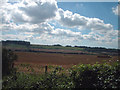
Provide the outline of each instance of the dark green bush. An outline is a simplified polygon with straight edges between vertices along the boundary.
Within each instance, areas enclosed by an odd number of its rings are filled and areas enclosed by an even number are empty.
[[[72,86],[71,82],[70,84],[71,80],[70,77],[69,77],[64,74],[58,74],[58,70],[55,69],[52,73],[46,74],[43,75],[42,80],[37,82],[38,83],[34,83],[33,88],[71,88]]]
[[[117,62],[117,63],[113,65],[105,64],[83,65],[84,64],[80,65],[74,66],[70,69],[69,70],[69,74],[60,74],[59,69],[55,69],[52,73],[48,73],[39,75],[33,74],[29,74],[21,73],[11,74],[11,76],[6,77],[3,81],[3,89],[10,88],[26,88],[30,89],[39,88],[92,88],[99,89],[97,88],[104,89],[115,88],[120,88],[120,63]]]
[[[118,63],[119,64],[115,65],[112,66],[108,64],[102,64],[88,65],[84,65],[74,66],[72,69],[71,73],[71,77],[73,81],[74,85],[74,88],[104,88],[102,89],[111,88],[120,88],[120,64]]]

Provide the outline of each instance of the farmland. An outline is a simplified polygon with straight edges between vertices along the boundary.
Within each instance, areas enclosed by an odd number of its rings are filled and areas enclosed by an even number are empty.
[[[113,56],[110,58],[98,58],[97,55],[87,55],[71,54],[60,54],[56,53],[58,54],[54,53],[43,53],[27,52],[16,52],[14,53],[18,56],[18,60],[15,62],[15,66],[17,66],[20,70],[21,71],[26,72],[25,67],[24,69],[20,69],[22,68],[21,65],[22,64],[27,64],[31,65],[31,66],[34,70],[34,71],[38,73],[40,72],[44,72],[44,68],[46,65],[49,66],[61,66],[67,69],[68,68],[74,66],[72,65],[83,64],[95,64],[96,62],[100,63],[109,62],[111,63],[119,59],[118,58],[117,56]],[[53,69],[49,70],[50,71]]]
[[[27,52],[15,52],[18,57],[17,63],[23,63],[21,62],[26,63],[31,63],[45,65],[50,64],[54,65],[52,64],[59,65],[64,65],[62,66],[66,65],[70,65],[83,64],[95,64],[97,62],[101,63],[105,61],[105,60],[107,61],[111,60],[112,61],[118,60],[118,56],[113,56],[110,58],[100,58],[96,56],[98,55],[86,55],[70,54],[64,54],[48,53],[43,53]]]
[[[7,48],[6,52],[2,55],[4,55],[3,59],[5,60],[9,60],[9,58],[13,58],[14,60],[14,54],[18,56],[17,61],[14,61],[14,67],[11,68],[10,75],[3,77],[3,81],[2,85],[3,89],[12,88],[27,88],[31,89],[36,88],[100,88],[104,89],[109,88],[119,88],[120,76],[119,78],[120,68],[119,70],[120,66],[119,60],[118,53],[116,49],[109,49],[97,48],[97,50],[89,48],[77,47],[52,46],[42,45],[31,45],[27,46],[23,45],[8,44],[3,46],[3,48]],[[7,55],[8,59],[6,59],[6,55]],[[47,65],[47,71],[46,68],[45,68]],[[9,54],[4,54],[7,53]]]
[[[20,71],[26,71],[23,69],[21,69],[21,64],[29,64],[34,68],[36,72],[40,72],[40,68],[42,69],[43,67],[47,65],[48,66],[56,66],[54,65],[65,67],[63,68],[68,68],[74,66],[72,65],[83,64],[88,64],[103,63],[107,62],[111,63],[117,60],[118,60],[118,53],[117,49],[108,49],[99,47],[95,47],[77,46],[72,46],[66,45],[68,46],[62,46],[58,44],[54,45],[41,45],[31,44],[28,42],[27,41],[27,45],[25,41],[6,41],[3,44],[3,48],[6,48],[10,50],[14,51],[14,53],[18,56],[18,60],[16,61],[15,62],[15,67],[17,67],[22,70]],[[44,73],[44,70],[43,71]]]
[[[30,44],[28,41],[27,44],[23,41],[9,41],[5,41],[3,44],[3,48],[6,48],[15,52],[15,53],[18,57],[18,59],[15,63],[16,65],[19,64],[24,63],[35,64],[44,66],[45,65],[60,65],[64,67],[67,67],[78,64],[95,64],[96,62],[100,63],[109,62],[113,62],[117,60],[118,60],[118,50],[116,49],[108,49],[99,47],[95,47],[77,46],[72,46],[66,45],[68,46],[62,46],[58,44],[54,45],[40,45]],[[102,56],[104,57],[99,57]]]

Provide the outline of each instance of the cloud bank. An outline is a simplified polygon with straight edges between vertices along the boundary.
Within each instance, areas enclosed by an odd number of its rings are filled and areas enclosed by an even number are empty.
[[[30,40],[30,41],[45,44],[50,44],[59,43],[65,45],[65,44],[69,44],[73,45],[80,44],[83,42],[94,42],[103,44],[103,43],[107,45],[107,44],[111,44],[111,45],[116,42],[117,42],[117,36],[118,30],[114,30],[112,25],[108,23],[104,23],[104,21],[98,18],[92,18],[86,17],[76,13],[72,13],[71,11],[67,10],[65,11],[57,6],[57,2],[54,0],[19,0],[16,2],[12,2],[12,4],[10,0],[7,0],[1,7],[0,9],[2,18],[1,28],[3,31],[3,39],[11,39]],[[61,27],[61,28],[57,28],[49,23],[53,21],[56,21]],[[84,34],[80,31],[82,30],[89,30],[89,32],[88,34]],[[114,13],[118,13],[116,10],[117,7],[112,9]],[[78,31],[76,32],[71,29],[78,29]],[[66,27],[68,29],[63,28],[62,27]]]

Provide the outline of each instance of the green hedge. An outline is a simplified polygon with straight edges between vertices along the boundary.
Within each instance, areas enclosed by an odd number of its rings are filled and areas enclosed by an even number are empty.
[[[117,63],[113,65],[105,64],[100,64],[88,65],[84,65],[74,66],[71,71],[71,77],[74,84],[74,88],[105,88],[103,89],[108,88],[120,88],[120,64],[118,63]]]
[[[118,62],[116,62],[116,63],[112,65],[106,64],[100,64],[88,65],[90,64],[84,65],[74,65],[71,69],[70,67],[69,72],[68,74],[60,73],[58,68],[56,71],[56,69],[51,73],[44,74],[38,75],[34,74],[30,74],[20,73],[20,72],[15,74],[11,74],[10,76],[4,78],[3,81],[3,89],[10,88],[26,88],[30,89],[39,88],[100,88],[104,89],[109,88],[120,88],[120,63]]]

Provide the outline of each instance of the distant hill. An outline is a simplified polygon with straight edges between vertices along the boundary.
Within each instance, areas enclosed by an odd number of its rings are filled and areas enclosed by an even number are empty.
[[[58,53],[58,52],[62,53],[60,52],[65,53],[69,51],[66,50],[71,50],[70,52],[75,53],[77,52],[78,54],[78,52],[86,54],[96,54],[111,55],[119,55],[120,50],[118,49],[109,49],[102,47],[95,47],[79,46],[71,46],[69,45],[63,46],[59,44],[51,45],[42,45],[30,44],[30,42],[24,41],[23,41],[7,40],[6,41],[2,41],[2,46],[6,48],[10,49],[14,51],[23,51],[42,52],[40,51],[45,52],[49,52],[47,51],[51,52],[51,50],[54,52]]]

